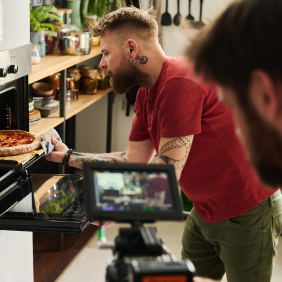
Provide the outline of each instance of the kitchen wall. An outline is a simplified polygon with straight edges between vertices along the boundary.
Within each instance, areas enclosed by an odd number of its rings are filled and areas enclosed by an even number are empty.
[[[0,231],[0,281],[5,282],[12,282],[16,281],[25,282],[33,282],[33,249],[32,232],[5,231]]]
[[[162,29],[163,40],[162,42],[163,48],[165,52],[168,56],[182,56],[189,41],[190,38],[197,34],[198,31],[194,29],[183,29],[181,24],[179,27],[173,24],[170,26],[163,26]],[[218,16],[233,0],[204,0],[203,2],[202,19],[204,23],[208,24]],[[200,0],[192,0],[191,5],[191,13],[194,17],[196,21],[199,19],[200,4]],[[180,0],[180,13],[183,19],[188,15],[188,0]],[[172,19],[176,15],[177,11],[177,0],[169,0],[168,11],[171,15]],[[162,15],[165,11],[165,2],[166,1],[162,0],[162,5],[161,11]]]
[[[106,151],[106,129],[107,107],[107,97],[105,97],[77,115],[77,127],[76,142],[78,151],[101,153]],[[123,106],[125,99],[124,95],[116,95],[113,106],[113,119],[112,142],[112,152],[123,151],[127,148],[128,142],[128,138],[130,131],[132,122],[134,118],[134,110],[131,106],[129,118],[125,116],[125,110]],[[196,30],[190,30],[188,31],[179,26],[172,25],[167,27],[162,27],[163,43],[163,49],[168,56],[182,56],[185,49],[189,41],[187,38],[196,34]],[[203,16],[202,18],[205,23],[209,23],[213,19],[220,14],[223,9],[232,1],[230,0],[204,0],[203,9]],[[191,12],[197,21],[199,17],[199,0],[192,0]],[[183,18],[188,15],[188,0],[180,0],[180,12]],[[177,0],[170,0],[168,10],[172,17],[172,19],[177,12]],[[155,0],[158,1],[162,1],[161,13],[165,12],[165,0]],[[146,4],[149,0],[142,0],[142,4]],[[97,63],[99,62],[99,57]]]

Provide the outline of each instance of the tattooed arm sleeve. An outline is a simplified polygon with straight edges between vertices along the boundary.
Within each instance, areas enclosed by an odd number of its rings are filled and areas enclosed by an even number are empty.
[[[69,162],[70,166],[82,169],[82,166],[84,161],[89,162],[96,162],[115,163],[126,163],[126,152],[118,152],[103,154],[94,154],[82,153],[74,152],[71,156]]]
[[[69,165],[77,168],[82,169],[83,163],[84,161],[91,162],[95,162],[118,163],[150,163],[155,153],[153,145],[150,139],[142,141],[129,141],[129,145],[126,151],[124,152],[107,153],[103,154],[82,153],[74,152],[71,156],[69,161]]]
[[[194,135],[192,135],[188,136],[175,138],[165,138],[161,137],[159,147],[159,153],[158,157],[159,157],[158,163],[161,164],[173,164],[175,167],[176,172],[177,180],[179,180],[182,170],[187,160],[191,147]]]

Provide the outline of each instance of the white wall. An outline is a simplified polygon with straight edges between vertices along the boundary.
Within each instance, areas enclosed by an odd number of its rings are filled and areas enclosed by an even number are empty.
[[[30,5],[29,7],[30,0],[0,0],[0,51],[12,48],[30,43]]]
[[[176,27],[172,22],[171,26],[162,26],[163,44],[163,48],[165,52],[168,56],[183,56],[186,47],[189,41],[189,36],[193,36],[198,32],[194,29],[184,30],[181,25]],[[208,24],[220,14],[233,0],[204,0],[203,3],[202,19],[204,23]],[[192,0],[191,5],[191,13],[194,17],[196,21],[199,19],[200,4],[200,0]],[[188,15],[188,0],[180,0],[180,13],[183,19]],[[177,0],[169,0],[168,11],[171,15],[172,19],[176,15],[177,11]],[[165,0],[157,0],[162,1],[161,14],[165,12]]]
[[[33,282],[33,247],[32,232],[4,231],[0,231],[0,281],[7,282],[14,282],[18,281],[23,282]]]

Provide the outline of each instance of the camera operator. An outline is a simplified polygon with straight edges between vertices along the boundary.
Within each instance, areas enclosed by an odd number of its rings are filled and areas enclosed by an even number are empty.
[[[270,0],[250,0],[246,1],[237,1],[230,5],[211,27],[197,37],[188,49],[188,55],[195,63],[195,71],[208,81],[216,81],[219,87],[221,99],[234,113],[238,135],[245,147],[251,161],[256,169],[258,175],[262,182],[275,187],[282,184],[282,52],[282,41],[281,37],[282,23],[281,19],[282,11],[282,1]],[[273,258],[276,253],[272,246],[277,246],[282,224],[282,213],[281,200],[277,200],[269,203],[264,203],[264,206],[271,205],[276,205],[276,213],[272,215],[277,224],[268,235],[272,240],[268,241],[264,236],[260,246],[272,253]],[[266,216],[261,212],[261,223],[271,226],[273,221],[271,217],[263,222],[262,217]],[[261,278],[255,281],[270,281],[272,264],[268,263],[269,279]],[[266,265],[261,265],[261,272],[266,271]]]
[[[135,103],[136,114],[129,138],[129,145],[126,152],[103,154],[87,154],[74,152],[61,142],[52,139],[56,149],[45,159],[65,164],[82,169],[83,161],[104,162],[150,163],[156,151],[158,155],[158,164],[171,164],[175,166],[179,186],[194,204],[191,214],[187,219],[182,241],[182,257],[190,259],[194,264],[199,276],[221,280],[226,270],[229,281],[270,281],[272,261],[275,251],[271,236],[272,228],[277,229],[279,225],[263,224],[269,221],[281,205],[280,196],[276,188],[266,190],[257,180],[250,164],[246,158],[242,147],[235,135],[231,112],[219,102],[215,85],[206,85],[195,82],[191,65],[183,58],[166,57],[158,42],[158,29],[156,21],[145,11],[134,8],[122,8],[105,16],[92,26],[93,36],[101,36],[101,51],[103,55],[100,66],[108,71],[112,87],[116,93],[124,93],[134,85],[141,86]],[[257,216],[266,207],[267,215],[263,220]],[[267,203],[277,201],[278,205],[265,207]],[[261,246],[261,235],[265,233],[264,245]]]

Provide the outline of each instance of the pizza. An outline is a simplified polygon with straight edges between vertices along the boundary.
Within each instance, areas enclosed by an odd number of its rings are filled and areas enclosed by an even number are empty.
[[[23,154],[34,150],[40,146],[41,138],[41,137],[35,134],[24,131],[18,130],[0,130],[0,156],[9,156]]]

